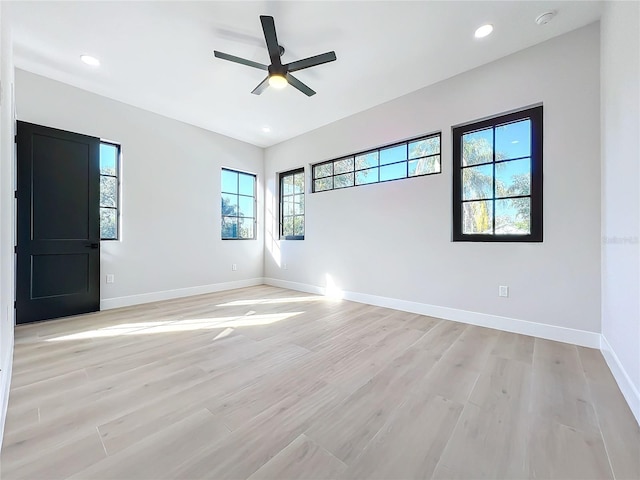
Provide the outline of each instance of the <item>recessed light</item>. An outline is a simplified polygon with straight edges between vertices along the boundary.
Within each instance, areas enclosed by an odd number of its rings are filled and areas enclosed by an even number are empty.
[[[81,55],[80,57],[81,61],[88,65],[98,67],[96,66],[100,66],[100,61],[96,58],[92,56],[88,55]]]
[[[493,25],[489,24],[485,24],[480,27],[476,30],[474,34],[476,38],[483,38],[487,36],[492,33],[493,29]]]
[[[271,128],[267,126],[263,126],[265,127],[262,127],[262,131],[265,133],[269,133],[271,130]]]

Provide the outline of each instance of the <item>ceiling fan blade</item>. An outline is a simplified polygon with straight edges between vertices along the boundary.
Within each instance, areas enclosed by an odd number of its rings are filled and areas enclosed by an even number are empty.
[[[269,77],[267,76],[259,85],[255,87],[253,91],[251,93],[256,95],[260,95],[269,85]]]
[[[280,49],[276,34],[275,25],[273,17],[269,16],[260,16],[261,21],[266,43],[272,65],[281,65],[280,54]]]
[[[285,66],[289,72],[293,72],[297,71],[318,65],[334,61],[336,60],[336,55],[334,51],[333,51],[322,54],[296,61],[290,63],[285,65]]]
[[[310,97],[317,93],[305,84],[294,77],[291,74],[287,73],[286,76],[288,83],[303,93]]]
[[[218,58],[256,68],[263,70],[268,70],[268,66],[260,63],[245,59],[218,51],[214,51],[214,56]]]

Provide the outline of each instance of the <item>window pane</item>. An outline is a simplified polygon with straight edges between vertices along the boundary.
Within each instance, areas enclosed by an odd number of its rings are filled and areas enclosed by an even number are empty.
[[[405,162],[396,164],[390,165],[380,167],[380,181],[392,180],[401,178],[405,178],[407,175],[407,163]]]
[[[334,162],[334,174],[339,174],[347,172],[352,172],[354,168],[354,161],[353,156],[352,158],[344,159]]]
[[[376,150],[375,152],[371,152],[360,155],[355,157],[355,166],[356,170],[363,169],[371,167],[375,167],[378,166],[378,153]]]
[[[295,174],[294,179],[294,193],[304,193],[304,173],[303,172]]]
[[[294,219],[294,235],[300,236],[304,235],[304,217],[302,216],[295,216]]]
[[[239,196],[239,207],[238,216],[249,217],[255,217],[255,202],[253,197]]]
[[[240,194],[253,196],[255,192],[254,186],[255,182],[255,176],[251,175],[239,173],[239,192]]]
[[[247,217],[248,218],[242,218],[238,219],[238,224],[239,238],[248,239],[254,239],[254,223],[255,219]]]
[[[354,174],[352,173],[347,173],[349,174],[336,175],[334,178],[334,188],[341,188],[351,186],[354,184]]]
[[[290,217],[285,217],[283,218],[282,229],[282,236],[289,236],[293,235],[294,227],[294,220],[293,222],[294,217],[288,216]]]
[[[108,208],[100,208],[100,239],[117,239],[117,210]]]
[[[314,178],[319,178],[329,176],[333,174],[333,163],[331,162],[332,163],[328,163],[320,165],[314,167]]]
[[[475,167],[471,167],[463,169],[463,200],[469,200],[493,198],[493,164]]]
[[[290,216],[294,214],[293,197],[290,197],[283,199],[282,207],[283,209],[283,216]]]
[[[526,235],[530,234],[531,221],[530,220],[530,198],[516,198],[514,199],[496,200],[495,205],[496,217],[495,234],[515,234]]]
[[[462,165],[464,166],[492,162],[493,160],[493,129],[488,129],[466,134],[462,136]]]
[[[239,173],[223,169],[221,175],[221,191],[228,193],[238,193],[238,174]]]
[[[380,165],[383,165],[396,162],[402,161],[407,159],[407,146],[408,145],[405,144],[381,150],[380,151]]]
[[[529,158],[524,159],[496,163],[496,196],[501,197],[505,197],[526,195],[530,195],[531,188],[531,162]]]
[[[329,190],[333,188],[333,178],[331,177],[328,177],[317,180],[314,181],[314,191],[317,192],[327,190]]]
[[[294,180],[293,176],[289,175],[286,176],[282,178],[282,194],[285,195],[289,195],[293,194],[294,185]]]
[[[356,185],[360,185],[372,183],[375,183],[379,181],[378,176],[378,168],[370,168],[372,169],[363,170],[356,172]]]
[[[431,156],[440,153],[440,136],[436,136],[422,140],[420,140],[415,142],[409,143],[409,159],[415,159],[420,157]]]
[[[531,156],[531,120],[526,120],[496,127],[495,132],[495,140],[496,160],[504,160],[514,158],[527,157]]]
[[[476,201],[463,203],[463,213],[462,224],[464,234],[493,234],[493,220],[492,201]]]
[[[294,214],[299,215],[304,214],[304,195],[295,195],[294,198]]]
[[[117,178],[114,177],[100,176],[100,206],[105,207],[117,207],[117,200],[118,199],[117,192]]]
[[[100,146],[100,173],[108,175],[117,175],[117,165],[118,147],[114,145],[101,143]]]
[[[237,215],[238,205],[238,196],[236,195],[222,194],[222,202],[221,211],[222,215]]]
[[[440,172],[440,155],[435,156],[427,157],[416,160],[412,160],[408,162],[409,170],[409,176],[415,176],[427,174]]]
[[[222,224],[221,226],[222,238],[238,238],[238,228],[237,217],[222,217]]]

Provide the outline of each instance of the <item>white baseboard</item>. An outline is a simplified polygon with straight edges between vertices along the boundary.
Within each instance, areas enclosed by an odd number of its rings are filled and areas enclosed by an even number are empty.
[[[345,291],[341,293],[341,297],[347,300],[404,311],[485,327],[572,344],[593,348],[600,348],[600,337],[599,333],[556,326],[499,316],[433,305],[360,293]],[[325,288],[311,285],[265,277],[264,282],[269,285],[311,293],[325,295]]]
[[[601,350],[605,360],[615,379],[637,422],[640,426],[640,393],[638,389],[634,384],[614,351],[604,335],[601,335]]]
[[[216,292],[265,284],[262,277],[250,279],[206,285],[176,289],[142,294],[104,299],[100,300],[100,310],[106,310],[123,307],[147,303],[203,294]]]
[[[0,371],[0,448],[2,447],[3,437],[9,398],[11,377],[12,373],[13,355],[14,342],[13,339],[9,343],[10,347],[7,351],[3,360],[2,358],[2,371]]]

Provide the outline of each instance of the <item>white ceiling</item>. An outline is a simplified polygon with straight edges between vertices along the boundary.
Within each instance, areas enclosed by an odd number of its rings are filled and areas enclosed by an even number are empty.
[[[595,21],[600,17],[601,1],[549,1],[459,1],[255,2],[90,2],[3,2],[3,14],[11,18],[17,67],[222,134],[264,147],[269,146],[387,101]],[[338,60],[294,74],[318,93],[310,98],[289,86],[283,90],[267,89],[260,97],[249,93],[266,76],[264,71],[213,58],[213,49],[263,63],[269,63],[259,18],[260,14],[274,15],[279,43],[286,48],[283,63],[334,50]],[[481,41],[474,38],[474,30],[485,22],[495,25],[494,33]],[[547,10],[557,10],[557,16],[548,24],[540,27],[533,20]],[[102,66],[93,69],[80,62],[79,55],[87,53],[100,59]],[[267,125],[272,130],[267,134],[262,129]]]

